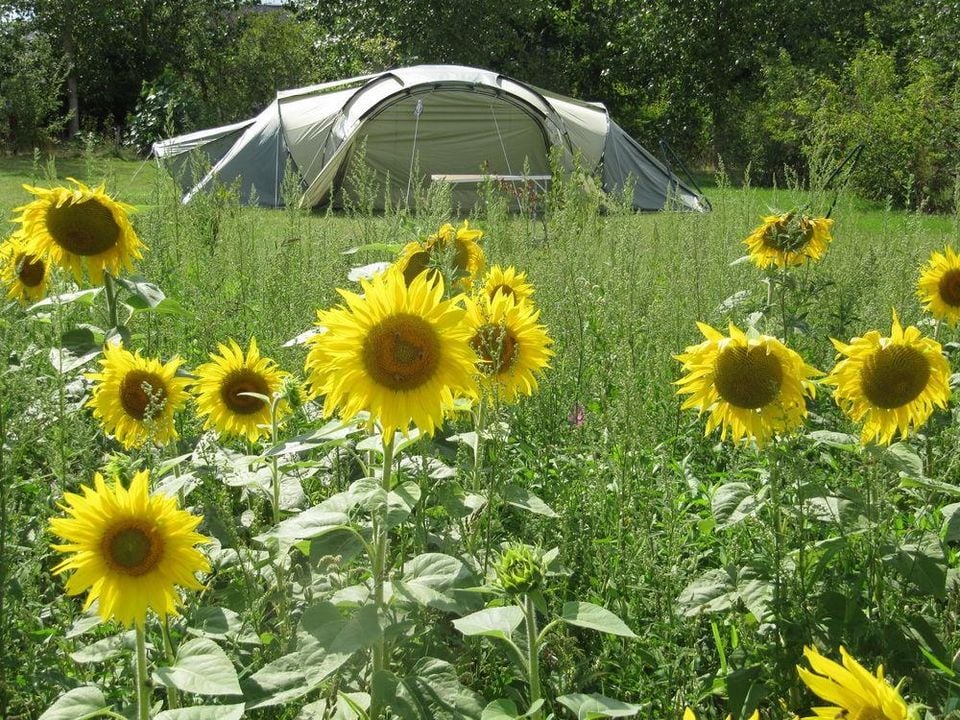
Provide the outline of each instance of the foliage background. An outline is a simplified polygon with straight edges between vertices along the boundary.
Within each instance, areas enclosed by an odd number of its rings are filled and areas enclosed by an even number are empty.
[[[490,68],[551,90],[605,103],[616,120],[653,150],[662,136],[696,165],[715,168],[718,155],[730,168],[750,165],[755,182],[785,184],[785,168],[804,168],[824,150],[840,155],[857,142],[867,143],[867,157],[854,181],[869,198],[946,209],[960,154],[960,61],[955,46],[960,30],[960,3],[955,0],[693,0],[681,4],[663,0],[480,0],[470,3],[433,3],[426,0],[294,0],[282,8],[267,9],[241,0],[122,0],[105,4],[89,0],[4,0],[0,5],[0,66],[10,69],[0,81],[0,141],[9,152],[57,142],[83,129],[121,138],[143,152],[158,137],[243,119],[269,103],[276,90],[414,63],[457,63]]]

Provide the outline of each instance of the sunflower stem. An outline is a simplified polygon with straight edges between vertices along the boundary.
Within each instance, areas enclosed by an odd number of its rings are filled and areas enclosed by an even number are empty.
[[[769,500],[771,511],[771,522],[774,538],[774,578],[772,604],[778,622],[781,618],[782,590],[782,574],[783,534],[782,515],[780,501],[780,472],[778,450],[775,442],[771,445],[768,457],[769,477],[768,481],[769,489]]]
[[[176,656],[171,639],[168,616],[164,616],[161,627],[165,655],[168,665],[173,666],[176,660]],[[180,701],[179,694],[176,688],[167,686],[167,694],[168,704],[170,709],[176,709],[180,707]]]
[[[382,510],[374,525],[374,533],[375,541],[373,563],[374,600],[378,615],[385,623],[386,609],[384,603],[384,586],[387,574],[387,554],[389,549],[388,540],[387,515],[389,508],[386,498],[386,494],[390,492],[394,449],[393,437],[391,432],[391,437],[383,439],[383,459],[381,483],[385,496]],[[387,648],[382,632],[373,649],[373,676],[386,668]]]
[[[108,314],[108,321],[111,329],[115,329],[119,327],[118,313],[116,295],[116,289],[112,275],[108,272],[104,272],[104,282],[105,292]]]
[[[147,666],[145,632],[145,625],[141,622],[136,624],[136,674],[137,678],[138,720],[149,720],[150,704],[150,690],[147,683]]]
[[[280,498],[281,492],[281,487],[278,456],[275,454],[270,456],[270,461],[273,509],[273,519],[274,525],[278,525],[281,520]],[[284,559],[278,552],[277,563],[275,572],[277,584],[278,600],[278,614],[281,625],[285,625],[289,614],[286,605]],[[279,437],[279,406],[282,398],[280,394],[276,394],[273,398],[271,404],[271,446],[276,447]],[[286,636],[285,628],[281,628],[281,635]]]
[[[531,594],[527,592],[524,596],[524,611],[528,653],[527,664],[529,687],[529,701],[531,706],[542,698],[540,679],[539,662],[539,639],[536,618],[536,609]],[[542,715],[539,709],[530,716],[534,720],[540,720]]]

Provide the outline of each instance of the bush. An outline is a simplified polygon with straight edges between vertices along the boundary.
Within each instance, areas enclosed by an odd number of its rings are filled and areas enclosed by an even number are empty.
[[[45,145],[64,127],[68,117],[63,113],[60,93],[68,71],[67,63],[54,50],[47,39],[40,35],[24,35],[19,37],[11,36],[6,39],[10,44],[4,53],[8,69],[0,77],[0,144],[13,151]]]

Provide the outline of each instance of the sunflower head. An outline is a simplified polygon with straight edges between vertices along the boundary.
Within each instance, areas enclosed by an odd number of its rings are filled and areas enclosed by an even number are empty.
[[[471,331],[470,343],[477,355],[480,383],[489,401],[515,402],[520,395],[531,395],[538,386],[537,378],[549,365],[549,359],[554,353],[549,347],[552,343],[545,326],[538,324],[539,312],[530,302],[516,302],[513,296],[497,292],[492,301],[486,294],[467,302],[467,323]]]
[[[442,226],[437,233],[429,236],[425,240],[411,242],[404,247],[396,261],[396,266],[402,273],[408,286],[420,274],[426,272],[429,279],[434,280],[439,277],[444,276],[448,285],[467,291],[471,288],[475,278],[485,267],[485,256],[478,242],[484,233],[478,230],[470,230],[466,220],[463,224],[459,229],[448,223]]]
[[[128,489],[116,480],[109,488],[99,473],[95,475],[93,488],[82,486],[82,494],[67,493],[62,508],[67,516],[50,520],[50,530],[66,542],[52,547],[69,555],[53,569],[55,573],[74,572],[67,580],[67,594],[78,595],[89,589],[85,608],[99,599],[98,613],[103,620],[114,618],[126,626],[143,626],[148,609],[152,609],[162,617],[176,613],[179,604],[177,586],[195,589],[202,588],[194,574],[209,571],[209,564],[195,545],[207,542],[207,538],[195,532],[202,519],[178,508],[175,499],[162,494],[150,495],[148,489],[149,472],[143,471],[135,475]]]
[[[16,209],[22,233],[33,255],[48,257],[51,263],[69,269],[80,283],[85,269],[94,284],[102,283],[104,271],[116,276],[123,269],[132,272],[134,260],[142,258],[142,252],[145,248],[132,227],[128,215],[133,208],[112,198],[104,192],[104,187],[91,188],[77,180],[69,179],[75,187],[56,187],[49,189],[24,186],[37,199]]]
[[[542,589],[545,581],[546,573],[541,552],[537,549],[521,543],[517,543],[508,547],[501,555],[494,567],[497,585],[508,595],[522,595]]]
[[[901,438],[923,425],[932,413],[935,406],[945,408],[950,396],[949,378],[950,368],[937,341],[923,336],[918,328],[910,326],[903,330],[894,311],[890,337],[882,337],[879,331],[873,330],[847,344],[832,340],[836,349],[844,358],[838,362],[824,382],[834,386],[834,399],[840,407],[854,422],[863,422],[861,440],[864,444],[874,441],[883,444],[889,444],[897,431]]]
[[[898,691],[885,680],[882,665],[877,668],[876,675],[870,673],[841,646],[842,665],[823,656],[815,649],[809,646],[803,650],[812,670],[797,666],[799,677],[816,696],[833,705],[829,707],[814,707],[815,715],[802,720],[820,720],[824,718],[847,717],[851,720],[907,720],[912,718],[912,713]]]
[[[947,247],[944,252],[933,252],[922,269],[917,288],[917,293],[925,310],[939,320],[947,322],[951,326],[955,326],[960,319],[960,258],[951,247]]]
[[[188,395],[185,389],[189,383],[188,379],[176,376],[182,361],[178,356],[164,364],[156,359],[141,357],[139,351],[131,353],[119,345],[107,344],[101,362],[102,368],[99,373],[90,373],[85,376],[94,382],[92,394],[87,406],[92,408],[94,416],[102,422],[105,432],[113,435],[125,448],[138,447],[149,441],[163,446],[178,437],[173,420],[175,412],[186,402]]]
[[[534,291],[533,286],[529,283],[525,272],[518,272],[512,265],[504,269],[499,265],[494,265],[489,269],[484,282],[484,292],[492,301],[497,294],[511,295],[517,303],[530,299]]]
[[[721,426],[721,441],[730,433],[734,442],[754,440],[761,447],[777,433],[791,432],[802,424],[807,415],[806,398],[815,396],[815,387],[811,379],[822,373],[804,362],[801,356],[774,337],[752,333],[748,335],[731,324],[728,337],[704,323],[697,323],[706,340],[698,345],[687,347],[684,353],[674,357],[683,364],[685,375],[675,383],[679,386],[678,394],[689,395],[682,405],[682,409],[695,408],[702,414],[707,412],[706,435]]]
[[[459,298],[444,300],[443,278],[431,279],[425,274],[417,275],[408,285],[400,272],[390,271],[362,281],[363,296],[339,289],[346,304],[318,313],[318,324],[327,330],[310,338],[306,367],[312,389],[325,396],[324,414],[328,416],[338,411],[343,418],[354,418],[362,411],[370,412],[370,423],[379,422],[386,438],[398,429],[406,433],[411,422],[429,436],[453,408],[455,395],[476,396],[473,372],[476,357],[469,344],[470,330],[464,322],[464,311],[458,304]]]
[[[750,260],[761,269],[774,265],[781,268],[803,264],[807,260],[816,261],[822,258],[832,238],[830,231],[833,221],[827,218],[815,218],[793,212],[763,217],[763,224],[754,230],[744,242],[748,249]]]
[[[271,431],[271,408],[274,394],[279,392],[288,374],[278,369],[274,361],[260,354],[255,338],[251,338],[246,354],[232,338],[228,345],[218,344],[219,354],[210,354],[210,361],[195,369],[197,379],[193,387],[199,414],[205,418],[205,429],[214,429],[220,434],[246,437],[252,443]],[[289,412],[289,403],[282,399],[276,411],[281,416]]]
[[[30,251],[22,233],[17,233],[12,235],[0,248],[0,279],[7,288],[7,298],[18,300],[23,305],[39,301],[45,296],[49,282],[49,267],[45,258]]]

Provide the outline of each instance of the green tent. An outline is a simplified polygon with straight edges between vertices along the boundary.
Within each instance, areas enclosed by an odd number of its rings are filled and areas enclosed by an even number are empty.
[[[242,200],[275,207],[283,204],[283,180],[288,161],[302,179],[301,207],[341,203],[345,195],[357,191],[351,186],[360,162],[365,173],[377,183],[379,208],[411,203],[411,188],[415,183],[450,182],[455,200],[465,207],[473,206],[483,181],[544,188],[550,180],[550,153],[557,152],[563,170],[570,173],[576,166],[593,175],[606,193],[619,193],[631,186],[635,210],[683,209],[708,210],[707,201],[685,184],[613,122],[604,106],[555,94],[490,71],[462,66],[420,65],[281,92],[265,110],[248,121],[171,138],[154,144],[154,155],[167,164],[184,188],[184,202],[217,183],[238,183]],[[206,165],[201,178],[193,169],[197,153]]]

